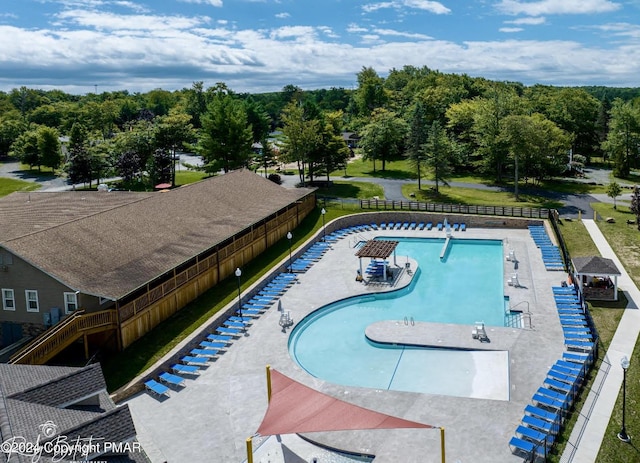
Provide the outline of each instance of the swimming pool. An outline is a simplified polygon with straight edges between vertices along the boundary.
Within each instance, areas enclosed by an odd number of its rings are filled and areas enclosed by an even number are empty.
[[[295,361],[312,375],[337,384],[416,392],[508,400],[508,353],[503,351],[467,351],[379,345],[371,343],[364,335],[366,327],[378,321],[411,319],[428,322],[470,324],[482,320],[487,325],[504,326],[505,318],[502,242],[497,240],[478,240],[452,239],[443,259],[439,257],[445,243],[445,239],[392,238],[399,241],[396,252],[398,256],[409,256],[417,261],[419,268],[409,287],[388,293],[360,296],[336,302],[315,311],[300,322],[292,332],[289,341],[289,350]],[[403,265],[402,257],[398,257],[398,264]]]

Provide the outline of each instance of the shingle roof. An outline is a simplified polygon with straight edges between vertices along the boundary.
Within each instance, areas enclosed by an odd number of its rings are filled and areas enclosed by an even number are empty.
[[[127,442],[135,439],[135,428],[128,406],[115,408],[104,387],[104,380],[99,364],[81,368],[67,368],[25,365],[0,364],[0,437],[0,443],[12,437],[24,438],[25,442],[36,442],[39,437],[43,443],[48,436],[43,427],[45,423],[59,436],[65,436],[69,442],[78,437],[85,439],[90,437],[95,440],[103,439],[112,442]],[[75,399],[85,397],[97,393],[101,403],[94,407],[59,408]],[[25,380],[30,370],[33,374],[35,387],[25,387]],[[11,461],[32,461],[30,456],[21,456],[13,454]],[[144,458],[130,455],[127,461],[144,461]],[[7,456],[0,452],[0,462],[7,462]],[[51,458],[44,458],[38,461],[51,461]],[[7,394],[7,390],[14,391],[11,395]],[[49,381],[44,380],[49,375]]]
[[[621,275],[621,274],[614,262],[610,259],[597,256],[589,256],[587,257],[576,257],[572,259],[576,272],[580,274],[599,275]]]
[[[98,363],[81,369],[76,369],[67,375],[43,384],[32,387],[22,392],[8,396],[7,398],[56,407],[67,406],[83,399],[90,395],[95,395],[102,390],[106,391],[106,384]]]
[[[16,228],[30,233],[18,236],[14,233],[0,244],[12,252],[75,290],[111,299],[119,299],[173,268],[309,194],[313,190],[303,189],[286,189],[248,170],[240,170],[181,187],[165,193],[142,193],[139,200],[133,200],[129,192],[96,192],[93,196],[104,195],[117,197],[123,193],[127,196],[120,200],[114,199],[110,208],[95,198],[86,202],[88,209],[83,209],[81,199],[73,202],[78,209],[69,210],[65,220],[50,219],[34,225],[31,214],[32,205],[28,204],[18,207],[15,200],[10,201],[21,211],[14,211],[13,221],[23,223]],[[62,211],[63,206],[56,201],[69,201],[68,193],[45,201]],[[33,232],[38,227],[44,227],[41,231]],[[31,192],[32,202],[36,194]],[[75,194],[89,196],[77,191]],[[57,193],[39,193],[44,195]]]
[[[23,365],[17,364],[13,365],[0,363],[0,389],[7,397],[24,391],[36,386],[46,384],[50,382],[66,376],[78,370],[76,367],[43,366],[41,365]]]

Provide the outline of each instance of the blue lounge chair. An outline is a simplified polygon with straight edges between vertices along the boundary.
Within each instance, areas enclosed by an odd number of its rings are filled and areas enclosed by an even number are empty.
[[[163,383],[167,385],[185,387],[185,379],[180,376],[172,374],[168,372],[161,372],[159,375],[159,380]]]
[[[173,372],[176,373],[180,374],[199,375],[200,373],[199,367],[190,365],[180,364],[175,364],[170,367]]]
[[[466,225],[465,223],[461,223],[460,226],[460,231],[466,231]]]
[[[253,317],[241,316],[231,316],[227,319],[234,322],[238,322],[247,324],[251,324],[254,320]]]
[[[420,222],[418,225],[418,230],[422,231],[422,229],[423,231],[426,225],[424,222]]]
[[[414,222],[412,222],[409,224],[409,228],[412,230],[415,230],[417,226],[418,225]]]
[[[208,360],[206,357],[184,356],[180,358],[180,361],[187,365],[200,366],[204,366],[208,364]]]
[[[527,405],[525,408],[525,412],[532,416],[534,416],[552,422],[559,422],[560,420],[558,413],[551,412],[535,406],[531,405]]]
[[[454,223],[453,226],[453,231],[459,231],[459,227],[460,227],[458,223]]]
[[[223,342],[215,341],[201,341],[199,345],[204,348],[214,349],[221,350],[226,348],[227,344]]]
[[[530,415],[523,415],[522,422],[527,425],[534,428],[549,433],[552,429],[552,423],[535,417]]]
[[[428,222],[426,225],[426,228],[428,231],[432,229],[433,228],[433,224],[432,222]]]
[[[526,426],[518,426],[515,433],[535,443],[541,443],[546,442],[547,447],[550,447],[553,443],[554,439],[553,435],[540,432]]]
[[[527,440],[524,440],[514,436],[511,439],[509,443],[510,448],[513,454],[521,453],[523,457],[527,459],[527,461],[533,461],[536,457],[536,455],[544,456],[545,451],[542,446],[531,442]]]
[[[401,228],[407,230],[409,227],[409,222],[405,222],[403,223]]]
[[[569,407],[567,405],[564,401],[559,400],[537,393],[533,395],[532,400],[533,402],[546,407],[556,409],[559,411],[562,411]]]
[[[370,226],[373,230],[378,230],[378,225],[375,223],[371,223]]]
[[[165,385],[158,382],[153,379],[150,379],[144,383],[146,389],[154,394],[159,397],[166,396],[168,397],[170,389]]]
[[[245,308],[247,309],[242,309],[236,310],[236,314],[243,316],[249,316],[253,318],[257,318],[258,317],[263,313],[266,311],[263,309],[259,310],[257,309],[251,309]]]
[[[543,387],[539,387],[536,393],[542,395],[552,398],[559,401],[566,402],[570,400],[570,396],[564,393]]]
[[[203,348],[201,349],[193,349],[190,351],[190,355],[191,354],[197,358],[202,358],[209,359],[214,358],[218,356],[218,350],[212,349]]]
[[[270,306],[271,305],[263,304],[251,303],[247,303],[242,305],[242,309],[249,309],[266,311]]]
[[[233,337],[228,335],[210,334],[206,337],[207,342],[208,341],[215,342],[221,342],[227,344],[225,345],[230,345],[233,341]]]
[[[588,360],[589,356],[589,354],[573,352],[564,352],[562,358],[570,362],[573,362],[580,365],[584,365],[584,363]]]
[[[443,223],[438,223],[437,225],[437,229],[438,231],[442,231],[443,229]]]
[[[399,222],[398,221],[395,225],[395,229],[398,230],[402,229],[403,227],[403,223]]]
[[[237,337],[240,337],[242,333],[242,330],[235,328],[231,328],[222,326],[216,328],[216,332],[220,334]]]
[[[383,230],[385,230],[387,226],[386,222],[382,222],[380,225],[380,228]]]

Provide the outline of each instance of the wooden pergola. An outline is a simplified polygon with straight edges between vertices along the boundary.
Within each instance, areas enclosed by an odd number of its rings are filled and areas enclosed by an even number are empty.
[[[382,259],[383,271],[383,276],[386,281],[387,277],[387,260],[393,253],[394,259],[394,264],[396,264],[396,256],[395,252],[396,248],[399,243],[398,241],[388,240],[368,240],[355,254],[359,259],[360,270],[360,275],[363,275],[362,258],[370,258],[374,260],[378,259]]]

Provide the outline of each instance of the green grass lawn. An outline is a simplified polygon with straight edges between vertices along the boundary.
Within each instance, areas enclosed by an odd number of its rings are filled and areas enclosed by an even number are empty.
[[[417,184],[405,184],[402,188],[403,195],[408,198],[413,197],[415,200],[449,204],[480,205],[493,205],[523,207],[533,207],[556,208],[560,207],[561,203],[556,201],[552,201],[548,199],[526,194],[519,194],[519,201],[516,201],[512,192],[504,191],[483,190],[472,188],[468,188],[440,186],[438,194],[429,187],[418,190]]]
[[[370,177],[379,178],[402,179],[413,179],[417,178],[414,168],[410,166],[409,161],[405,160],[390,161],[386,163],[384,172],[382,169],[382,164],[379,160],[375,164],[375,172],[373,162],[358,158],[348,163],[346,170],[346,177]],[[345,176],[345,168],[331,173],[331,176]]]
[[[316,193],[321,196],[345,198],[370,199],[377,195],[380,199],[384,199],[384,189],[380,186],[376,184],[367,182],[363,182],[333,181],[332,187],[324,188],[319,188]]]
[[[15,179],[7,178],[0,178],[0,197],[5,196],[13,192],[18,191],[34,191],[40,188],[40,185],[34,182],[24,181]]]

